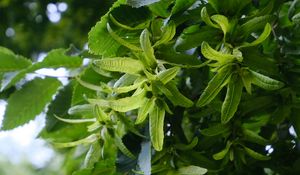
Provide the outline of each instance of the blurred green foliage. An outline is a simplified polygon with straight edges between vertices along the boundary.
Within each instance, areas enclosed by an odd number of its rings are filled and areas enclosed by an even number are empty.
[[[88,3],[86,1],[74,0],[56,1],[58,0],[0,0],[0,41],[1,45],[11,49],[17,53],[21,53],[25,56],[30,57],[41,52],[46,52],[54,48],[67,47],[72,43],[79,48],[82,48],[87,42],[87,34],[91,27],[99,20],[101,16],[105,14],[113,2],[113,0],[89,0]],[[66,3],[67,7],[66,11],[63,12],[58,10],[56,14],[52,13],[52,15],[61,15],[61,19],[56,23],[51,22],[48,17],[50,14],[47,8],[51,4],[58,6],[60,3]]]

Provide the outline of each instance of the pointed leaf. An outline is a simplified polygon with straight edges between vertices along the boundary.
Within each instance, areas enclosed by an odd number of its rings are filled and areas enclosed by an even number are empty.
[[[179,150],[185,151],[186,150],[190,150],[194,148],[196,145],[197,147],[198,141],[198,137],[194,137],[194,139],[190,142],[192,143],[187,144],[189,145],[183,144],[179,143],[181,144],[175,144],[174,147]]]
[[[132,85],[120,87],[114,88],[113,89],[114,92],[119,94],[122,93],[126,93],[136,89],[142,86],[147,80],[147,79],[143,77],[139,77]]]
[[[266,145],[269,144],[270,141],[269,141],[256,133],[253,131],[245,128],[244,127],[242,131],[243,133],[244,139],[248,141],[262,145]]]
[[[221,121],[222,123],[226,123],[230,121],[230,120],[234,115],[237,110],[240,100],[242,95],[243,85],[241,78],[239,76],[235,75],[236,76],[232,76],[229,83],[227,87],[227,91],[225,99],[222,106],[221,113]]]
[[[168,83],[164,86],[168,89],[167,90],[171,92],[171,95],[167,95],[166,93],[167,98],[175,105],[177,105],[188,108],[193,106],[194,104],[194,102],[190,100],[190,99],[186,97],[180,92],[176,86],[176,84],[172,81]]]
[[[87,153],[84,161],[84,165],[82,165],[86,168],[93,168],[95,163],[98,162],[101,157],[101,146],[99,142],[94,142],[96,143],[93,143],[90,147],[89,151]]]
[[[43,111],[47,104],[51,101],[53,96],[57,91],[61,84],[57,79],[49,78],[42,79],[37,78],[25,84],[19,91],[17,91],[10,96],[8,100],[8,104],[6,108],[2,128],[2,130],[9,130],[26,123],[35,118],[39,114]]]
[[[247,70],[249,69],[242,69],[241,72],[241,76],[243,83],[244,86],[247,92],[250,94],[252,93],[251,87],[252,79],[251,73]]]
[[[210,47],[210,46],[207,42],[203,42],[201,46],[201,53],[208,59],[217,61],[223,63],[229,62],[233,60],[234,60],[235,56],[233,55],[224,53],[217,51]]]
[[[77,105],[72,107],[68,110],[68,114],[71,115],[84,115],[88,113],[92,113],[94,106],[94,105],[89,104],[86,104],[82,105]]]
[[[201,17],[204,22],[208,25],[215,28],[219,28],[219,26],[215,24],[211,21],[210,16],[208,14],[206,7],[203,7],[201,11]]]
[[[140,41],[141,47],[144,53],[146,60],[145,58],[146,65],[150,67],[154,67],[156,64],[156,59],[154,54],[154,50],[151,44],[150,39],[150,35],[148,30],[146,29],[144,29],[141,34],[140,37]]]
[[[108,58],[99,60],[95,60],[94,63],[97,66],[105,70],[110,71],[117,72],[121,72],[131,74],[137,74],[143,70],[144,68],[143,64],[138,60],[133,59],[128,57],[117,57],[113,58]]]
[[[172,39],[176,33],[176,24],[172,21],[170,21],[165,27],[164,25],[163,31],[161,35],[162,35],[161,38],[152,46],[154,47],[158,46],[162,44],[166,43]]]
[[[55,115],[54,115],[57,119],[67,123],[73,123],[74,124],[83,123],[96,122],[96,119],[95,118],[87,119],[68,119],[59,117]]]
[[[24,78],[26,74],[44,68],[58,68],[62,67],[69,68],[77,68],[81,66],[82,64],[82,60],[83,59],[78,56],[69,56],[65,54],[66,50],[64,49],[55,49],[48,53],[48,54],[44,59],[43,61],[39,62],[36,63],[22,70],[15,75],[3,82],[2,85],[1,90],[7,89],[8,88],[15,84],[19,81]]]
[[[269,90],[276,90],[282,88],[284,85],[285,84],[277,80],[271,78],[267,76],[261,74],[252,70],[250,70],[250,72],[252,76],[252,83],[264,89]]]
[[[103,122],[110,121],[110,117],[97,105],[95,105],[94,110],[94,115],[97,117],[98,121]]]
[[[268,15],[264,15],[266,16],[261,16],[252,18],[248,21],[245,23],[241,25],[241,31],[243,35],[247,36],[253,32],[254,32],[259,29],[263,28],[268,22],[270,23],[274,17],[275,16]]]
[[[114,39],[120,44],[134,51],[142,51],[140,50],[142,49],[137,46],[128,42],[116,34],[112,29],[109,24],[108,22],[107,25],[107,29],[112,38]]]
[[[182,167],[178,169],[178,174],[181,175],[201,175],[206,174],[208,170],[204,168],[198,166],[190,165],[191,166]]]
[[[214,136],[225,133],[229,132],[232,129],[227,125],[221,124],[218,124],[211,126],[208,128],[204,129],[200,131],[201,133],[202,134],[206,136]]]
[[[99,135],[95,134],[93,134],[83,139],[71,142],[61,143],[53,143],[53,145],[57,148],[61,148],[72,147],[82,144],[89,144],[94,142],[98,140],[99,139]]]
[[[115,136],[114,140],[116,145],[121,152],[125,155],[132,159],[135,159],[135,157],[128,149],[125,145],[120,137],[116,136]]]
[[[145,91],[143,91],[136,95],[129,97],[122,98],[114,100],[95,99],[88,99],[88,101],[92,104],[98,105],[101,107],[108,107],[116,111],[123,112],[127,112],[138,108],[142,106],[143,102],[146,98],[145,97]]]
[[[227,81],[229,78],[231,74],[231,69],[227,68],[223,68],[211,79],[207,86],[204,90],[199,99],[196,105],[199,107],[202,107],[210,103],[217,95],[221,90],[227,83]]]
[[[175,78],[178,73],[180,70],[180,68],[178,67],[172,67],[172,68],[164,70],[160,72],[159,72],[157,76],[160,81],[164,84],[168,83],[170,81],[174,78]]]
[[[229,142],[227,142],[226,147],[221,151],[213,155],[213,158],[216,160],[220,160],[224,158],[229,151],[231,146],[231,143]]]
[[[212,18],[211,19],[219,25],[223,32],[225,38],[226,33],[228,32],[230,27],[229,24],[227,17],[222,15],[214,15],[210,17]]]
[[[0,68],[0,72],[9,72],[16,71],[22,69],[24,69],[30,66],[31,65],[31,61],[30,60],[18,55],[15,55],[13,52],[6,48],[0,46],[0,63],[1,61]]]
[[[146,103],[142,105],[138,112],[138,114],[137,118],[135,122],[135,124],[139,124],[143,122],[146,118],[147,116],[150,112],[151,111],[152,111],[155,104],[155,102],[156,98],[152,97],[151,99],[148,99],[144,102]]]
[[[160,107],[156,105],[154,107],[150,113],[149,118],[150,118],[149,122],[150,126],[150,135],[151,141],[153,146],[156,151],[160,151],[163,149],[164,135],[164,126],[165,110]]]
[[[254,159],[261,160],[270,160],[271,158],[271,157],[266,156],[259,153],[247,147],[244,147],[244,149],[248,155],[254,158]]]
[[[250,47],[255,46],[261,43],[270,35],[272,28],[270,24],[268,22],[265,26],[263,31],[259,37],[254,41],[250,43],[246,43],[242,45],[239,47],[238,48],[246,47]]]

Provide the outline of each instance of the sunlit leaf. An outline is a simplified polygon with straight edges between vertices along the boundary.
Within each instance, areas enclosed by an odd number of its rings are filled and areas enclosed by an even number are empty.
[[[118,72],[122,72],[132,74],[137,74],[141,72],[144,68],[143,64],[138,60],[133,59],[128,57],[117,57],[113,58],[108,58],[99,60],[95,60],[94,63],[97,66],[105,70],[109,71]]]
[[[135,120],[135,124],[139,124],[143,122],[146,118],[147,116],[150,112],[151,111],[153,110],[155,103],[155,101],[156,99],[152,97],[151,99],[147,99],[140,109],[139,109],[136,121]]]
[[[181,175],[201,175],[206,174],[208,170],[204,168],[198,166],[190,165],[191,166],[183,167],[179,168],[178,170],[178,174]]]
[[[149,121],[150,129],[150,133],[151,141],[153,146],[156,151],[160,151],[163,149],[164,137],[164,126],[165,110],[160,107],[155,105],[149,115],[150,120]]]
[[[172,68],[164,70],[158,73],[157,78],[164,84],[165,84],[172,80],[177,75],[180,70],[180,68],[176,67],[172,67]]]
[[[0,72],[9,72],[16,71],[22,69],[24,69],[31,65],[31,61],[28,59],[24,57],[17,55],[16,55],[11,51],[6,48],[0,46],[0,63],[1,61],[0,68]]]
[[[121,112],[125,112],[136,109],[142,106],[143,102],[145,99],[145,92],[143,91],[136,95],[130,97],[126,97],[114,100],[95,99],[88,99],[88,101],[92,104],[99,105],[100,107],[104,107],[113,109],[113,110]]]
[[[8,100],[8,104],[5,111],[4,118],[2,126],[2,130],[9,130],[26,123],[35,118],[39,114],[43,111],[47,104],[51,101],[53,96],[57,91],[61,84],[57,79],[51,78],[47,78],[43,79],[37,78],[25,84],[22,88],[11,95]]]
[[[156,59],[154,54],[154,50],[151,44],[150,39],[150,35],[148,30],[146,29],[144,29],[141,34],[140,37],[140,44],[142,49],[144,53],[145,59],[146,57],[145,62],[148,67],[152,67],[153,68],[156,64]]]
[[[252,70],[248,70],[251,72],[252,78],[252,83],[264,89],[269,90],[276,90],[282,88],[284,85],[285,84],[281,82],[277,80],[276,80],[264,75],[259,73]]]

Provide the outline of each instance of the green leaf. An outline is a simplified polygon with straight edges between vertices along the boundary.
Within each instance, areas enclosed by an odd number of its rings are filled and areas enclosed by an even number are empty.
[[[241,78],[237,75],[232,75],[227,87],[227,91],[225,99],[222,105],[221,114],[221,121],[222,123],[226,123],[230,121],[230,120],[234,115],[237,110],[242,95],[243,85]]]
[[[176,33],[176,24],[172,21],[170,21],[167,25],[163,26],[161,37],[153,46],[154,47],[156,47],[162,44],[164,44],[171,40],[175,35]]]
[[[108,22],[107,24],[107,29],[112,38],[118,42],[120,44],[134,51],[141,51],[141,48],[138,47],[133,44],[130,43],[125,40],[116,34],[112,29],[109,24]]]
[[[292,21],[297,24],[299,24],[300,22],[300,12],[296,14],[292,17]]]
[[[150,99],[145,100],[145,102],[141,107],[138,112],[138,115],[136,119],[135,124],[139,124],[143,122],[145,120],[147,116],[150,112],[151,111],[153,110],[155,104],[156,98],[153,97]]]
[[[178,169],[178,174],[181,175],[201,175],[206,174],[208,170],[204,168],[198,166],[190,165],[191,166],[182,167]]]
[[[135,30],[141,30],[147,28],[151,19],[151,14],[150,10],[146,7],[136,8],[126,5],[122,5],[118,7],[113,9],[109,14],[110,21],[115,25],[119,27],[131,31],[123,31],[126,32],[131,32]]]
[[[101,146],[99,142],[94,142],[96,143],[93,143],[90,147],[88,152],[87,153],[85,158],[83,167],[88,168],[93,168],[95,163],[98,162],[101,157]]]
[[[174,15],[175,14],[183,11],[186,10],[195,3],[196,0],[176,0],[174,5],[171,11],[171,13]]]
[[[102,17],[100,21],[96,23],[96,25],[92,28],[88,34],[88,45],[92,54],[101,55],[102,55],[106,57],[111,57],[116,55],[117,51],[121,45],[113,38],[111,36],[108,32],[107,29],[108,18],[108,14],[110,12],[114,9],[118,7],[119,7],[122,2],[121,1],[117,1],[110,9],[108,13],[107,14]]]
[[[183,51],[187,50],[200,46],[204,41],[208,41],[212,44],[217,44],[221,38],[222,37],[221,32],[220,30],[212,28],[208,26],[199,27],[199,25],[193,25],[185,29],[177,39],[175,45],[176,50],[179,51]]]
[[[117,57],[113,58],[107,58],[99,60],[95,60],[94,63],[94,64],[100,68],[108,71],[119,72],[127,73],[132,74],[137,74],[141,72],[144,68],[143,64],[138,60],[133,59],[129,57]]]
[[[85,123],[96,122],[96,118],[84,119],[68,119],[59,117],[55,115],[56,118],[61,121],[68,123],[76,124],[81,123]]]
[[[226,67],[226,68],[221,69],[209,82],[207,86],[204,90],[196,104],[198,107],[202,107],[210,103],[217,95],[221,90],[227,83],[229,79],[232,72],[231,73],[231,69]]]
[[[3,82],[1,89],[2,90],[6,89],[10,87],[25,77],[26,74],[43,68],[58,68],[62,67],[69,68],[77,68],[81,66],[82,64],[82,60],[83,59],[78,56],[69,56],[65,54],[66,50],[64,49],[55,49],[48,53],[48,54],[44,59],[43,61],[39,62],[36,63],[22,70],[15,75]]]
[[[188,145],[180,143],[179,144],[175,144],[174,147],[179,150],[184,151],[193,149],[196,145],[197,147],[198,141],[198,137],[193,137],[195,138],[191,141],[192,142],[188,144]]]
[[[198,68],[204,64],[206,63],[203,63],[198,59],[196,55],[190,55],[179,52],[176,52],[173,46],[165,46],[165,45],[161,47],[160,46],[158,50],[157,48],[156,55],[157,59],[163,64],[167,64],[180,67],[192,68],[193,67]]]
[[[208,13],[206,7],[203,7],[201,11],[201,17],[204,22],[208,25],[215,28],[219,28],[220,27],[212,22]]]
[[[168,83],[164,86],[171,92],[171,95],[165,94],[170,101],[175,105],[177,105],[188,108],[193,106],[194,104],[194,102],[190,100],[190,99],[186,97],[180,92],[176,86],[176,84],[172,81]]]
[[[261,16],[252,18],[248,21],[246,23],[242,24],[240,29],[242,34],[245,36],[247,36],[259,29],[263,28],[268,23],[272,22],[272,21],[274,17],[275,16],[269,15],[264,15],[266,16]]]
[[[252,93],[252,88],[251,86],[252,80],[251,73],[247,70],[249,69],[241,69],[241,76],[243,84],[247,92],[250,94]]]
[[[62,116],[60,117],[66,118],[70,118],[70,117],[67,112],[70,107],[71,104],[72,94],[74,82],[71,81],[69,84],[60,89],[58,93],[55,97],[55,98],[50,104],[47,111],[46,116],[46,124],[45,129],[49,132],[55,131],[56,130],[62,127],[62,126],[66,124],[59,121],[59,120],[55,118],[55,115]]]
[[[247,47],[250,47],[255,46],[261,43],[270,35],[272,28],[270,24],[268,22],[265,26],[263,31],[259,37],[254,41],[250,43],[247,43],[243,44],[237,48]]]
[[[17,55],[16,56],[13,52],[6,48],[0,46],[0,63],[1,61],[0,68],[0,72],[11,72],[16,71],[22,69],[24,69],[30,66],[31,65],[31,61],[28,59],[24,57]]]
[[[159,1],[160,0],[127,0],[127,4],[133,7],[137,8],[148,5],[152,4]]]
[[[267,156],[266,156],[259,153],[249,148],[244,146],[244,150],[245,150],[247,154],[255,159],[260,160],[269,160],[272,158]]]
[[[229,151],[231,146],[231,143],[229,142],[227,142],[226,147],[221,151],[213,155],[213,158],[216,160],[220,160],[224,158]]]
[[[93,97],[97,96],[97,91],[92,90],[83,86],[79,83],[76,81],[74,86],[74,90],[73,90],[71,106],[73,106],[79,104],[86,103],[86,98],[95,98]],[[107,77],[100,75],[89,65],[89,66],[84,69],[79,76],[80,80],[81,80],[87,83],[97,85],[101,82],[100,84],[103,84],[111,80],[111,78],[107,78]]]
[[[97,134],[92,134],[87,137],[76,141],[63,143],[53,143],[54,147],[59,148],[64,148],[77,146],[83,144],[89,144],[93,143],[99,139],[99,135]]]
[[[156,59],[154,54],[154,50],[151,44],[150,39],[150,35],[148,30],[146,29],[144,29],[141,34],[140,37],[140,41],[141,47],[144,53],[146,60],[145,58],[145,62],[148,67],[152,67],[153,68],[156,64]]]
[[[276,90],[281,88],[284,87],[284,83],[281,82],[266,76],[252,70],[249,70],[251,74],[252,78],[252,83],[264,89],[269,90]]]
[[[110,121],[110,117],[97,105],[95,105],[94,110],[94,114],[98,120],[98,121],[103,122],[105,122]]]
[[[227,32],[228,32],[230,28],[228,20],[226,16],[220,15],[215,15],[211,16],[211,19],[219,25],[223,32],[224,36],[224,39]]]
[[[208,127],[210,128],[203,129],[199,132],[202,132],[200,133],[206,136],[215,136],[229,132],[230,132],[231,129],[232,128],[227,125],[221,124],[217,124],[215,125]]]
[[[142,86],[147,80],[147,79],[143,77],[139,77],[139,79],[138,77],[132,85],[119,87],[113,88],[113,90],[114,92],[119,94],[122,93],[126,93],[136,89]]]
[[[244,127],[242,131],[243,133],[244,139],[248,141],[262,145],[264,145],[264,146],[270,143],[269,142],[269,141],[256,133],[253,131],[245,128]]]
[[[42,62],[39,62],[33,65],[36,71],[38,67],[39,68],[58,68],[62,67],[67,68],[77,68],[81,66],[82,64],[82,58],[78,56],[71,56],[66,54],[67,50],[65,49],[55,49],[51,51],[47,54],[47,55],[43,60]]]
[[[152,11],[154,15],[162,17],[167,18],[171,15],[171,12],[169,8],[170,6],[173,2],[174,1],[165,0],[161,0],[155,3],[151,4],[148,6],[151,11]]]
[[[150,135],[151,141],[153,146],[156,151],[160,151],[163,149],[164,135],[164,126],[165,110],[160,107],[156,105],[155,104],[153,108],[149,115],[150,121],[149,119],[150,129]]]
[[[122,140],[119,136],[115,136],[114,140],[116,145],[121,152],[125,155],[132,159],[135,159],[135,157],[128,149],[125,145]]]
[[[85,104],[81,105],[77,105],[70,108],[69,107],[68,114],[73,115],[86,115],[88,113],[92,113],[94,106],[95,105],[88,104]]]
[[[173,67],[169,69],[167,69],[162,71],[157,74],[157,78],[164,84],[168,83],[169,82],[174,78],[175,78],[178,73],[179,73],[180,69],[179,67]]]
[[[37,78],[25,84],[19,91],[17,91],[10,96],[7,102],[8,102],[5,113],[2,128],[2,130],[9,130],[17,127],[26,123],[35,118],[35,116],[41,113],[49,102],[51,101],[53,96],[57,91],[61,84],[57,79],[49,78],[41,79]]]
[[[144,90],[138,94],[134,95],[130,97],[127,97],[114,100],[95,99],[88,99],[88,100],[91,104],[98,105],[101,107],[108,107],[116,111],[122,112],[126,112],[139,108],[143,105],[143,101],[146,99],[145,96],[145,92]]]
[[[210,46],[207,42],[203,42],[201,46],[201,51],[203,55],[204,56],[208,59],[217,61],[221,63],[227,63],[234,60],[235,58],[235,56],[233,55],[224,53],[217,51],[210,47]]]

